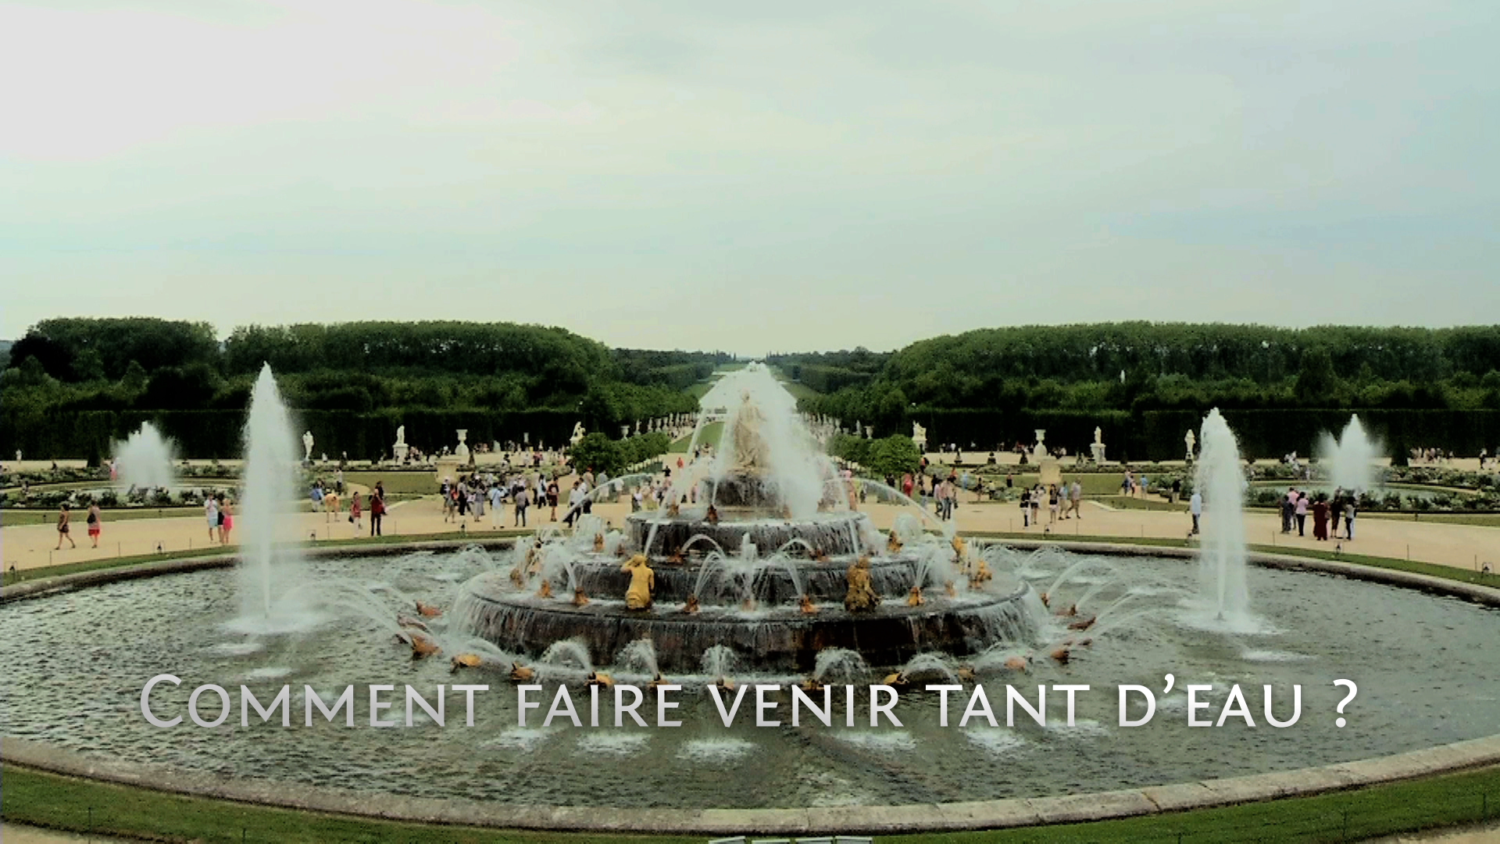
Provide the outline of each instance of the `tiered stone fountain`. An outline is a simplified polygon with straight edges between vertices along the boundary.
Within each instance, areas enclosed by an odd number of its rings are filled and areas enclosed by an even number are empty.
[[[1040,603],[1023,580],[996,575],[957,538],[928,534],[914,516],[903,516],[887,538],[877,531],[868,516],[851,507],[852,496],[830,462],[814,455],[810,437],[788,405],[769,420],[753,389],[745,389],[727,424],[725,447],[714,465],[678,473],[665,508],[630,515],[623,531],[608,531],[598,518],[581,519],[572,536],[540,540],[518,550],[512,569],[479,575],[468,583],[455,611],[465,628],[508,652],[540,655],[559,640],[583,642],[595,664],[607,664],[635,641],[651,640],[661,671],[696,670],[708,650],[732,649],[742,666],[765,670],[812,670],[820,652],[834,647],[858,652],[872,666],[897,666],[920,653],[939,651],[958,656],[973,655],[998,643],[1027,640],[1035,631]],[[781,390],[768,376],[751,370],[743,380]],[[638,584],[636,600],[625,600],[633,581]],[[638,593],[649,584],[649,604]]]

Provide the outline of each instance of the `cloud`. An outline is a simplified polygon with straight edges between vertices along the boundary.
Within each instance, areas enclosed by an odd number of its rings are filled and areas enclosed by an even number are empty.
[[[884,349],[932,332],[995,324],[1131,318],[1441,323],[1474,320],[1494,298],[1500,182],[1491,150],[1500,145],[1500,75],[1491,48],[1500,24],[1482,3],[1362,2],[946,2],[886,4],[695,3],[156,0],[152,2],[56,2],[0,6],[0,75],[16,81],[0,146],[1,276],[21,280],[0,314],[0,335],[14,336],[35,320],[84,308],[161,312],[219,323],[439,316],[559,322],[621,345],[690,345],[748,350],[863,345]]]

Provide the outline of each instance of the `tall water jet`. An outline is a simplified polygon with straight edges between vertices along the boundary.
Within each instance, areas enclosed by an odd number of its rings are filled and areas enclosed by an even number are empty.
[[[1383,457],[1381,445],[1367,434],[1356,415],[1352,416],[1337,440],[1328,432],[1320,439],[1318,457],[1329,464],[1330,482],[1338,488],[1356,492],[1365,492],[1373,486],[1376,474],[1376,461]]]
[[[174,456],[173,442],[163,436],[151,422],[144,422],[139,429],[126,439],[115,444],[114,455],[120,481],[140,489],[163,488],[171,487],[176,479],[172,464]]]
[[[292,587],[297,569],[297,533],[293,511],[297,499],[294,481],[301,454],[296,445],[294,430],[268,363],[263,367],[253,389],[245,433],[245,469],[241,511],[244,521],[240,573],[242,614],[248,625],[263,632],[286,626],[302,615],[300,602],[292,599],[300,593]]]
[[[1200,554],[1200,583],[1202,596],[1214,611],[1216,620],[1242,626],[1249,621],[1249,600],[1246,582],[1246,545],[1242,513],[1244,481],[1236,437],[1216,407],[1205,417],[1200,434],[1201,451],[1195,475],[1195,488],[1203,496],[1205,512],[1202,529],[1202,548]]]

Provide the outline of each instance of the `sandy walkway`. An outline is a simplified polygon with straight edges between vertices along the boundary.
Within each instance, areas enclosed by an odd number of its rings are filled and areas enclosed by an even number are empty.
[[[1278,515],[1252,512],[1243,515],[1247,538],[1251,543],[1328,550],[1341,543],[1347,552],[1436,563],[1472,570],[1485,562],[1500,573],[1500,528],[1366,518],[1356,520],[1355,541],[1323,542],[1280,534]],[[144,554],[204,548],[210,544],[209,530],[201,517],[150,519],[105,523],[99,550],[91,549],[83,524],[75,525],[73,536],[79,548],[56,551],[56,529],[46,525],[29,525],[0,528],[0,543],[5,568],[30,569],[51,565]],[[1191,524],[1185,512],[1110,509],[1098,503],[1085,501],[1083,519],[1060,520],[1051,525],[1051,535],[1184,538]],[[382,530],[387,535],[459,533],[459,524],[445,522],[436,496],[393,504]],[[1023,532],[1019,507],[1013,504],[961,502],[955,514],[960,531]],[[344,514],[310,513],[298,515],[298,536],[320,540],[352,538],[356,533]],[[871,503],[864,507],[880,528],[889,528],[899,514],[910,509]],[[628,513],[628,503],[597,505],[594,511],[618,527]],[[492,530],[491,514],[462,521],[467,531]],[[253,527],[240,516],[236,516],[234,540]],[[534,527],[548,515],[532,507],[529,526]],[[509,528],[515,520],[508,507],[501,524]],[[1046,526],[1023,531],[1040,537],[1046,534]],[[366,515],[364,535],[368,535],[369,523]]]

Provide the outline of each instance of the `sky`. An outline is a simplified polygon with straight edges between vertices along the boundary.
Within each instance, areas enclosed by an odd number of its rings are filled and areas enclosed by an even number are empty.
[[[451,318],[557,324],[615,346],[769,351],[898,347],[923,337],[989,326],[1125,320],[1442,326],[1500,321],[1500,3],[1411,0],[997,0],[974,2],[489,0],[171,0],[0,2],[0,338],[52,316],[140,315],[211,321],[223,335],[239,324]]]

